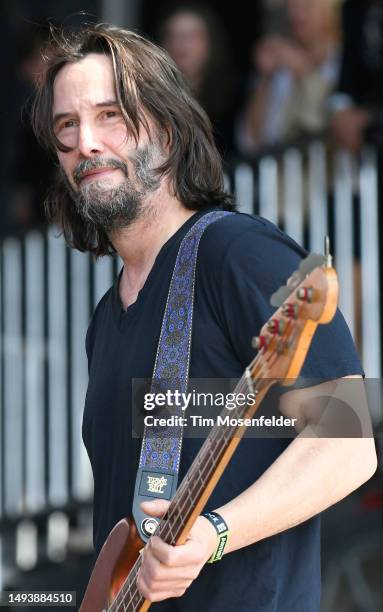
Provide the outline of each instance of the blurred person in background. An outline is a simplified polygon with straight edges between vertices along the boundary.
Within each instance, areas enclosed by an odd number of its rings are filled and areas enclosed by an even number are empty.
[[[26,23],[19,27],[17,34],[17,61],[16,70],[22,104],[19,114],[19,118],[15,140],[16,153],[11,178],[12,183],[10,199],[10,204],[6,212],[8,232],[22,232],[35,227],[39,227],[46,224],[44,213],[44,201],[48,187],[51,183],[55,172],[55,165],[52,157],[38,144],[32,130],[29,119],[31,97],[34,90],[34,85],[41,77],[43,66],[43,52],[50,35],[50,24],[44,19]]]
[[[343,56],[339,84],[336,94],[330,98],[330,104],[333,112],[332,125],[332,130],[335,141],[338,145],[346,148],[353,152],[357,152],[366,138],[378,144],[383,144],[383,2],[379,0],[346,0],[343,9]]]
[[[157,29],[157,37],[159,42],[168,52],[185,76],[194,96],[207,113],[213,125],[215,139],[220,152],[224,155],[231,151],[233,144],[233,129],[234,107],[236,103],[236,93],[237,85],[235,81],[231,55],[226,33],[218,18],[206,4],[186,3],[177,3],[172,5],[160,19]]]
[[[238,122],[236,138],[239,151],[245,154],[250,154],[262,147],[276,144],[293,139],[305,134],[318,133],[326,127],[327,119],[327,96],[337,81],[339,69],[339,40],[337,0],[285,0],[285,6],[289,28],[289,35],[275,34],[269,33],[254,46],[253,57],[255,76],[244,111]]]

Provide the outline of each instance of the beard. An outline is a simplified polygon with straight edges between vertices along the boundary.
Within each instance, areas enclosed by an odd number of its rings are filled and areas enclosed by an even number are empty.
[[[108,185],[107,181],[95,181],[80,188],[74,200],[77,211],[83,219],[87,222],[102,228],[104,231],[109,232],[118,229],[126,228],[140,217],[143,209],[143,193],[136,189],[125,178],[124,182],[118,185]]]
[[[154,167],[154,158],[159,156],[157,146],[146,146],[137,150],[131,159],[134,169],[135,183],[129,178],[127,165],[123,161],[111,158],[96,157],[83,161],[78,165],[73,174],[74,180],[78,187],[76,192],[64,175],[66,185],[70,192],[77,211],[83,220],[102,229],[108,233],[117,230],[127,228],[144,214],[147,208],[145,204],[146,196],[157,189],[160,184],[160,178]],[[84,173],[103,167],[107,167],[120,169],[125,175],[123,182],[116,185],[107,180],[93,181],[81,184],[81,178]]]

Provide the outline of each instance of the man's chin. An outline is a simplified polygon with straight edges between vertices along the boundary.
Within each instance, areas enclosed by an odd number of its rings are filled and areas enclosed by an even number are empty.
[[[103,228],[106,231],[111,231],[128,227],[133,222],[141,215],[141,200],[137,194],[132,195],[123,191],[117,194],[115,190],[110,190],[101,191],[97,189],[93,191],[87,190],[86,193],[80,193],[76,199],[75,204],[78,212],[84,221]]]
[[[94,180],[88,180],[84,182],[80,183],[79,192],[80,195],[85,195],[89,193],[100,194],[100,193],[111,194],[117,189],[119,189],[123,185],[123,181],[116,181],[109,178]]]

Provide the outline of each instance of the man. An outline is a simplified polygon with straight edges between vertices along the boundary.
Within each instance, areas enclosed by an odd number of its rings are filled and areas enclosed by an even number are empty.
[[[83,424],[83,436],[94,471],[94,538],[97,553],[116,522],[131,512],[140,441],[131,437],[132,379],[148,378],[152,375],[167,295],[179,246],[187,231],[208,211],[232,207],[232,200],[223,190],[222,170],[206,115],[190,96],[176,67],[165,53],[135,33],[101,25],[56,43],[36,99],[33,123],[37,136],[57,154],[63,177],[48,207],[71,245],[99,256],[116,251],[125,263],[119,278],[98,304],[86,340],[90,375]],[[184,546],[172,547],[153,536],[145,549],[137,585],[144,596],[155,603],[154,610],[212,610],[307,612],[319,610],[320,589],[319,520],[314,516],[370,478],[377,464],[372,439],[318,439],[300,436],[291,443],[277,439],[243,439],[210,499],[207,510],[218,510],[232,533],[221,562],[205,565],[217,546],[217,532],[205,517],[199,516]],[[250,339],[273,312],[268,297],[293,273],[304,251],[266,220],[234,213],[212,223],[202,235],[195,277],[195,295],[190,378],[237,378],[254,356]],[[361,369],[341,314],[317,334],[304,369],[305,376],[333,378],[360,375]],[[310,422],[295,391],[284,396],[284,412]],[[202,441],[184,439],[180,472],[181,481]],[[153,516],[162,516],[167,502],[155,500],[145,504],[144,511]]]

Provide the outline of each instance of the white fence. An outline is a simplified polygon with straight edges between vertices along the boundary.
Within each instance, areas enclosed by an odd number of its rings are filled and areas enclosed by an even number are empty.
[[[336,152],[330,157],[323,143],[315,142],[308,145],[303,151],[291,147],[278,157],[268,156],[261,159],[255,169],[247,164],[240,164],[234,169],[233,181],[239,209],[245,212],[256,212],[277,224],[299,243],[311,251],[323,252],[324,236],[330,233],[332,250],[335,254],[335,264],[340,282],[340,306],[356,342],[368,377],[379,378],[381,370],[381,342],[379,256],[378,193],[377,153],[370,148],[364,151],[358,164],[347,152]]]

